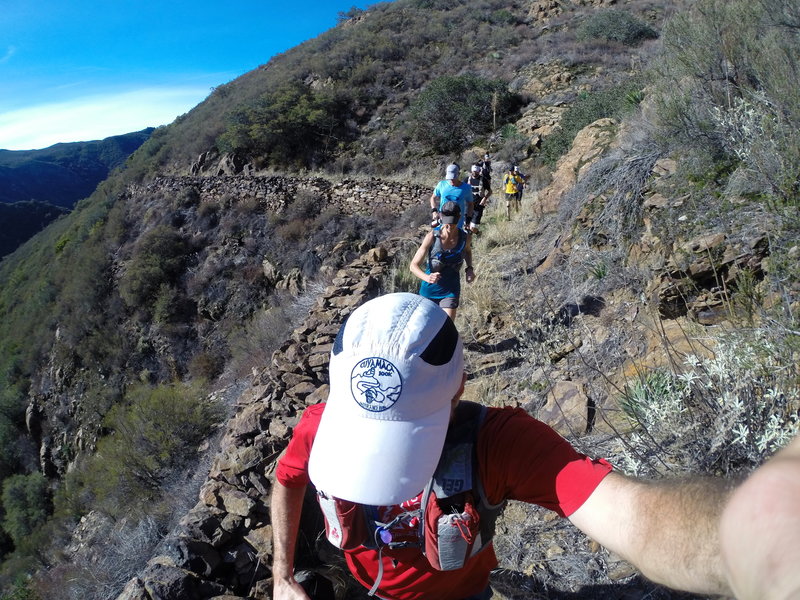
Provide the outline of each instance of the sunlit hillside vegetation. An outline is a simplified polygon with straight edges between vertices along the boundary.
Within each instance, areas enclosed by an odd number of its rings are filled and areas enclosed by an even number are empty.
[[[300,196],[281,214],[267,214],[253,203],[203,204],[192,192],[133,203],[126,187],[161,173],[185,173],[199,154],[212,148],[245,156],[261,172],[421,178],[434,184],[441,165],[482,148],[506,162],[528,161],[541,187],[580,129],[601,117],[612,117],[625,144],[566,199],[556,216],[576,230],[587,257],[584,266],[551,286],[554,297],[574,289],[618,285],[644,292],[628,251],[647,229],[667,247],[711,229],[739,231],[751,223],[770,222],[768,268],[740,274],[734,289],[717,290],[730,314],[732,351],[759,356],[757,364],[722,355],[716,363],[696,364],[694,372],[724,369],[775,377],[753,386],[716,372],[715,391],[781,394],[782,423],[768,440],[768,424],[751,421],[738,433],[748,444],[737,457],[715,455],[718,465],[751,465],[797,427],[800,197],[800,14],[794,0],[700,0],[691,3],[642,0],[618,4],[612,11],[567,1],[568,8],[545,23],[532,20],[529,0],[398,0],[343,14],[340,25],[231,82],[220,84],[203,103],[154,135],[90,197],[0,263],[0,444],[2,585],[11,598],[38,598],[23,575],[58,562],[49,542],[62,540],[79,518],[95,508],[112,515],[122,507],[163,533],[172,516],[161,488],[223,417],[224,408],[204,400],[205,387],[224,373],[236,379],[265,362],[296,321],[295,300],[264,282],[264,259],[285,271],[296,269],[312,282],[333,244],[343,239],[352,254],[377,242],[395,227],[408,231],[427,214],[344,216],[316,210],[314,198]],[[674,435],[662,425],[679,420],[658,399],[673,392],[686,402],[705,403],[704,424],[722,410],[685,370],[647,376],[625,393],[631,418],[645,425],[632,470],[648,471]],[[26,429],[26,409],[51,392],[59,398],[64,437],[53,445],[52,472],[42,473],[37,432]],[[641,201],[653,162],[665,156],[678,164],[667,194],[681,201],[646,223]],[[560,125],[537,146],[518,129],[526,108],[544,103],[563,108]],[[531,68],[554,63],[572,73],[573,86],[544,99],[525,91]],[[471,317],[480,322],[511,306],[503,296],[508,282],[488,275],[469,301],[482,309]],[[516,234],[506,229],[506,240],[485,238],[481,247],[488,256]],[[531,258],[522,251],[513,257],[525,273]],[[542,341],[530,341],[531,355],[542,356]],[[517,305],[513,315],[541,309]],[[79,429],[88,443],[73,443]],[[176,419],[191,426],[174,429]]]
[[[485,0],[449,3],[436,0],[409,0],[376,4],[366,11],[355,9],[342,16],[343,24],[276,57],[264,65],[231,82],[217,87],[205,102],[166,129],[158,130],[132,166],[143,176],[154,170],[182,168],[211,147],[242,153],[262,168],[323,169],[337,173],[390,175],[417,164],[420,158],[454,151],[469,144],[490,144],[500,154],[504,143],[514,143],[513,126],[501,135],[502,126],[512,124],[521,105],[542,100],[520,92],[525,67],[557,61],[580,78],[597,67],[606,69],[600,85],[609,87],[626,78],[632,56],[674,8],[663,2],[633,2],[628,10],[611,14],[612,27],[601,24],[604,31],[618,31],[622,41],[586,28],[587,18],[595,19],[592,7],[576,7],[545,25],[530,21],[528,1]],[[447,136],[454,122],[467,121],[447,148],[434,141]],[[467,77],[472,90],[466,97],[458,86],[458,77]],[[499,84],[502,93],[492,115],[492,92]]]

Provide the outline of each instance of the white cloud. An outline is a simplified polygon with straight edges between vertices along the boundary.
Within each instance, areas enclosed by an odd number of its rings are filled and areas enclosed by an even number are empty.
[[[15,53],[16,55],[16,47],[14,46],[9,46],[6,51],[4,55],[0,58],[0,64],[2,64],[8,62]]]
[[[209,88],[189,87],[169,87],[140,89],[113,94],[88,96],[61,103],[39,105],[0,114],[0,149],[14,150],[43,148],[59,142],[89,141],[140,130],[150,126],[158,126],[170,123],[178,116],[188,111],[204,99],[210,92]]]

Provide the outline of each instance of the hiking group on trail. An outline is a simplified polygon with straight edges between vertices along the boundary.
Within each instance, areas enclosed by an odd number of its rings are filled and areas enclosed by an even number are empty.
[[[483,159],[472,165],[466,181],[462,181],[459,164],[451,163],[446,167],[444,179],[438,182],[430,197],[431,221],[432,230],[426,234],[410,263],[409,270],[421,281],[419,293],[437,304],[454,320],[460,300],[461,282],[460,267],[465,264],[465,276],[467,283],[472,283],[476,277],[472,255],[471,236],[480,234],[479,227],[491,194],[491,178],[492,168],[489,154],[485,154]]]
[[[308,584],[295,578],[294,562],[304,496],[312,484],[328,543],[342,552],[351,575],[374,597],[385,600],[484,600],[491,597],[490,572],[498,566],[492,542],[497,519],[509,499],[532,503],[555,512],[656,583],[697,594],[733,594],[742,599],[800,598],[800,502],[800,439],[796,440],[739,485],[723,478],[701,477],[653,481],[621,475],[607,460],[581,453],[548,425],[516,407],[490,407],[462,400],[467,378],[462,341],[455,324],[462,264],[468,284],[476,279],[471,244],[491,192],[489,155],[461,182],[459,166],[451,163],[430,198],[432,222],[408,267],[421,282],[419,293],[390,293],[366,302],[349,315],[331,346],[328,402],[306,407],[276,468],[271,503],[273,600],[314,598]],[[512,165],[503,177],[507,218],[517,212],[527,177]]]
[[[432,230],[426,234],[409,265],[410,272],[421,280],[419,294],[438,304],[454,322],[460,300],[461,280],[461,266],[465,264],[465,276],[467,283],[472,283],[475,278],[471,244],[472,236],[477,233],[484,207],[488,198],[475,194],[476,185],[470,180],[481,178],[478,165],[473,166],[470,176],[466,182],[460,180],[460,167],[454,163],[447,166],[444,179],[437,184],[430,198]]]

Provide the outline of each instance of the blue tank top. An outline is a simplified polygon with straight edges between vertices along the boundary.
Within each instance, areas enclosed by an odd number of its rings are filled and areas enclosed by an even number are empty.
[[[428,263],[426,274],[437,272],[441,273],[441,278],[437,283],[433,284],[423,281],[420,287],[420,295],[430,299],[440,299],[448,297],[458,297],[460,293],[460,267],[464,260],[463,254],[467,239],[467,235],[462,229],[458,230],[459,238],[454,248],[448,250],[442,249],[441,234],[441,226],[433,230],[434,240],[428,254]]]

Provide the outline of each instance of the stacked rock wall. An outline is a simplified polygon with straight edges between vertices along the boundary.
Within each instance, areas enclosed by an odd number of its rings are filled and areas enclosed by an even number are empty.
[[[332,207],[346,214],[383,209],[398,214],[416,205],[426,205],[435,183],[428,186],[414,183],[407,183],[376,179],[331,181],[323,178],[309,178],[274,176],[160,176],[146,184],[132,186],[131,194],[163,194],[176,195],[192,188],[199,194],[200,202],[224,203],[254,200],[262,204],[267,211],[279,212],[300,195],[306,194],[319,203],[321,208]]]
[[[197,503],[162,543],[160,555],[151,559],[143,572],[128,583],[118,600],[192,600],[218,597],[265,599],[271,597],[270,565],[272,561],[272,529],[269,516],[270,477],[277,458],[286,445],[303,409],[326,398],[328,390],[328,360],[332,344],[342,322],[358,306],[380,293],[382,281],[391,265],[391,258],[404,240],[392,239],[367,252],[339,272],[311,310],[307,318],[273,355],[272,362],[239,399],[234,417],[230,421]]]

